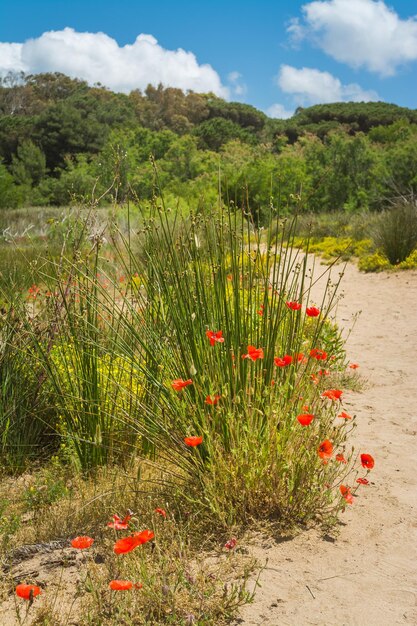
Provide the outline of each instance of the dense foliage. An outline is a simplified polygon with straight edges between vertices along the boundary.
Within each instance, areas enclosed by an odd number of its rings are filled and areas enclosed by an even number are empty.
[[[188,206],[211,206],[216,201],[219,188],[225,203],[232,201],[248,210],[262,222],[271,203],[290,210],[299,205],[310,211],[382,209],[387,198],[417,191],[417,111],[385,103],[338,103],[299,108],[290,120],[271,119],[250,105],[225,101],[212,94],[185,93],[178,89],[148,86],[144,93],[136,90],[128,94],[114,93],[99,85],[90,88],[86,82],[56,73],[24,76],[9,75],[0,84],[0,208],[28,205],[63,205],[75,200],[101,196],[110,189],[106,197],[121,203],[129,197],[145,200],[152,198],[158,186]],[[157,179],[150,158],[156,163]]]

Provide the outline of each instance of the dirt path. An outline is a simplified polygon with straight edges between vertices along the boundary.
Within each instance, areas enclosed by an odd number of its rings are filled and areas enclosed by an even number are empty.
[[[315,530],[302,533],[291,541],[276,543],[272,540],[252,549],[262,563],[268,559],[254,602],[243,609],[240,626],[388,626],[417,624],[417,435],[417,271],[394,274],[362,274],[352,265],[347,265],[342,282],[343,298],[337,306],[336,319],[343,328],[350,327],[353,314],[363,310],[347,342],[348,357],[353,361],[360,363],[360,372],[370,383],[362,393],[346,392],[344,406],[347,411],[357,415],[357,428],[354,437],[358,452],[368,452],[375,457],[375,468],[371,474],[372,484],[361,489],[353,504],[342,517],[343,525],[335,541],[323,539]]]

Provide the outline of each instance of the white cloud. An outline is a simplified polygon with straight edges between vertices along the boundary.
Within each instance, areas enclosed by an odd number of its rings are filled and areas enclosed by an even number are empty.
[[[216,71],[208,64],[200,65],[193,53],[182,50],[165,50],[152,35],[140,34],[132,45],[119,46],[115,40],[104,33],[80,33],[69,27],[63,30],[46,32],[38,38],[28,40],[24,43],[0,43],[0,75],[5,74],[10,70],[23,71],[27,73],[60,72],[86,80],[91,84],[98,82],[116,91],[127,92],[137,88],[144,89],[150,83],[156,85],[160,82],[164,85],[199,92],[211,92],[223,97],[228,97],[228,89],[222,85],[220,78]]]
[[[298,44],[302,38],[309,38],[322,50],[333,58],[354,68],[363,67],[382,76],[394,75],[399,65],[417,60],[417,15],[403,20],[398,14],[381,0],[316,0],[301,7],[305,18],[302,22],[296,18],[291,21],[287,29],[294,43]]]
[[[308,105],[320,103],[327,103],[341,101],[352,101],[356,102],[365,101],[375,101],[379,99],[376,92],[363,90],[357,83],[343,85],[340,80],[329,73],[315,69],[305,67],[300,69],[287,65],[281,65],[279,73],[276,79],[278,85],[284,93],[291,94],[299,105]]]
[[[246,95],[247,91],[247,86],[242,80],[242,74],[236,71],[234,71],[229,73],[227,77],[231,87],[232,95],[239,97]]]
[[[293,116],[295,110],[287,110],[284,105],[277,103],[270,106],[265,112],[269,117],[283,119],[288,119]]]

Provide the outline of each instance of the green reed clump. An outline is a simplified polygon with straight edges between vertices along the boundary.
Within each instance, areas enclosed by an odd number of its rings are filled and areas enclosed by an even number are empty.
[[[417,205],[414,198],[401,198],[388,210],[381,213],[375,226],[373,232],[373,237],[376,245],[392,265],[397,265],[406,260],[417,247]]]
[[[188,494],[225,523],[261,514],[296,519],[307,519],[320,510],[324,512],[333,503],[332,491],[323,485],[333,483],[341,468],[336,464],[323,465],[316,450],[322,439],[331,438],[334,446],[343,446],[349,429],[345,423],[334,425],[335,408],[326,405],[311,377],[316,370],[342,359],[342,347],[328,332],[327,313],[336,295],[330,287],[320,303],[321,315],[314,319],[306,316],[312,280],[306,256],[292,249],[293,224],[280,222],[280,237],[271,236],[277,229],[270,227],[262,238],[235,212],[226,209],[210,215],[194,214],[188,220],[179,218],[159,203],[141,231],[141,255],[133,255],[131,240],[117,247],[120,257],[125,259],[126,269],[137,275],[130,314],[121,321],[124,336],[129,336],[129,355],[136,344],[138,353],[146,346],[145,384],[154,403],[152,417],[138,425],[142,441],[147,441],[156,457],[169,444],[173,461],[184,458],[194,474]],[[304,430],[296,419],[306,405],[316,416],[312,426]],[[325,358],[327,363],[319,363],[308,355],[313,348],[333,349]],[[183,442],[185,436],[203,436],[203,443],[196,448],[187,449]],[[291,365],[284,368],[275,366],[274,358],[288,354],[294,358]],[[173,390],[171,383],[177,379],[193,382],[180,391]],[[207,331],[222,332],[222,340],[210,345]],[[248,359],[249,345],[262,350],[262,358]],[[293,311],[287,305],[288,300],[302,303],[301,310]]]

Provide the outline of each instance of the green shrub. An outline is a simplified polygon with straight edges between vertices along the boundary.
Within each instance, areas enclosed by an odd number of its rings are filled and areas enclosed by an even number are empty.
[[[382,212],[374,228],[373,237],[376,246],[392,265],[396,265],[404,261],[413,252],[417,245],[417,206],[415,200],[403,198],[399,201],[389,210]]]

